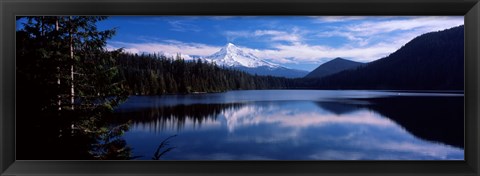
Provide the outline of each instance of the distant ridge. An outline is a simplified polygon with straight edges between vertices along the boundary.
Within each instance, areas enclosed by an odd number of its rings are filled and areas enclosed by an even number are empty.
[[[362,65],[363,65],[363,63],[352,61],[338,57],[336,58],[331,60],[327,62],[322,64],[314,70],[305,76],[305,78],[320,78],[337,73],[338,73],[342,71],[358,67]]]
[[[410,41],[398,50],[388,56],[369,63],[356,69],[349,70],[321,78],[308,84],[313,84],[313,87],[321,89],[369,89],[412,90],[464,90],[464,25],[440,31],[427,33],[419,36]]]

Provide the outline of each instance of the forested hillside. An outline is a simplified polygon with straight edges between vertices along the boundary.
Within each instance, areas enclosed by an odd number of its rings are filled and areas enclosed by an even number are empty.
[[[422,90],[463,90],[464,80],[464,25],[437,32],[427,33],[417,37],[395,52],[384,58],[369,63],[352,70],[348,70],[320,79],[309,82],[306,82],[304,86],[319,89],[399,89]]]
[[[122,53],[117,60],[120,70],[120,76],[124,82],[124,89],[128,90],[130,94],[141,95],[152,95],[182,93],[217,92],[232,90],[259,89],[280,89],[292,87],[292,79],[276,77],[251,75],[242,71],[234,70],[230,68],[222,68],[216,65],[202,61],[201,59],[194,61],[186,61],[179,56],[175,58],[169,58],[163,55],[149,54],[144,54],[140,55],[136,54]]]
[[[364,64],[362,63],[353,61],[341,58],[336,58],[334,59],[329,61],[321,65],[306,75],[304,78],[320,78],[334,74],[346,70],[355,68],[360,66]]]

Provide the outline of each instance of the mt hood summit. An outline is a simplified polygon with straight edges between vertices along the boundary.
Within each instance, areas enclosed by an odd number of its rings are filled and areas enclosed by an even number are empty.
[[[252,53],[251,53],[240,48],[231,43],[229,43],[219,51],[211,55],[206,57],[209,61],[215,62],[217,65],[231,67],[239,67],[239,66],[252,68],[257,67],[264,66],[273,68],[277,68],[280,67],[276,64],[265,61],[260,59]]]
[[[219,51],[211,55],[204,58],[206,61],[213,62],[220,66],[231,68],[239,70],[244,71],[251,74],[264,75],[276,76],[292,78],[303,77],[308,73],[307,71],[291,69],[281,66],[277,64],[266,61],[261,59],[252,53],[246,50],[236,46],[232,43],[228,43]]]

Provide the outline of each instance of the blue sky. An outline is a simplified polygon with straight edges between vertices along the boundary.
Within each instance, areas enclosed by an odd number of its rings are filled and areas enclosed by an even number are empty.
[[[117,28],[117,34],[108,43],[108,48],[125,48],[126,51],[136,53],[163,53],[167,55],[174,55],[179,52],[187,60],[193,55],[198,56],[206,56],[212,54],[229,42],[233,43],[238,46],[249,50],[261,58],[287,67],[311,71],[319,65],[336,57],[341,57],[362,62],[367,62],[382,58],[395,51],[415,37],[424,33],[446,29],[464,24],[464,16],[406,16],[399,17],[377,16],[227,16],[114,16],[97,24],[102,29]]]

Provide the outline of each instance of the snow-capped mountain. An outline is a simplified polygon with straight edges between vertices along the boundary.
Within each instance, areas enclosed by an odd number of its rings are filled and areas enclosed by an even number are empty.
[[[307,71],[291,69],[281,66],[277,64],[266,61],[261,59],[245,49],[238,47],[231,43],[228,43],[219,51],[211,55],[203,58],[209,62],[213,62],[220,66],[228,67],[244,71],[251,74],[277,76],[293,78],[306,76],[305,75],[309,73]]]
[[[222,66],[233,67],[238,67],[240,66],[252,68],[263,66],[269,67],[272,68],[277,68],[280,66],[279,65],[260,59],[252,53],[238,47],[231,43],[229,43],[219,51],[211,55],[206,57],[207,60],[214,62],[218,65]]]

